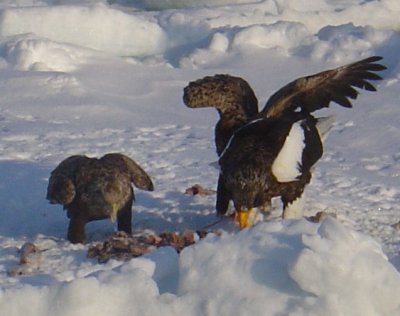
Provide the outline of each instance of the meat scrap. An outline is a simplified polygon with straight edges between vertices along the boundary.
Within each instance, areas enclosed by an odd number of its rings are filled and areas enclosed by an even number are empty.
[[[400,230],[400,221],[396,223],[392,225],[391,225],[394,229],[399,230]]]
[[[204,238],[210,232],[202,231],[197,232],[190,230],[186,230],[181,233],[169,232],[165,232],[158,235],[147,235],[133,236],[121,231],[114,234],[108,239],[89,248],[87,254],[87,258],[97,258],[99,263],[104,263],[111,259],[126,261],[143,255],[151,252],[160,247],[171,246],[179,253],[186,247],[194,244],[197,238],[198,239]]]
[[[307,217],[305,218],[314,223],[320,223],[325,219],[330,216],[330,217],[337,218],[336,214],[332,213],[329,213],[322,211],[318,212],[315,215]]]
[[[198,184],[196,184],[191,187],[186,189],[185,192],[186,195],[193,196],[197,195],[202,196],[212,195],[216,193],[216,191],[209,189],[204,188],[200,185]]]
[[[9,276],[16,276],[32,274],[38,271],[40,267],[41,259],[41,254],[44,250],[41,250],[34,244],[30,242],[26,242],[19,250],[20,258],[19,263],[8,271]]]

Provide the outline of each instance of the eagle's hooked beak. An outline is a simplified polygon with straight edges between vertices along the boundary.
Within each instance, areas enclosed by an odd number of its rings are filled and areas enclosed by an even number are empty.
[[[235,219],[239,224],[240,229],[248,228],[253,226],[255,221],[256,213],[253,209],[254,208],[250,208],[246,210],[244,210],[236,211],[235,215]]]
[[[240,229],[243,229],[248,227],[248,212],[247,210],[243,211],[241,210],[236,212],[236,220],[238,221]]]

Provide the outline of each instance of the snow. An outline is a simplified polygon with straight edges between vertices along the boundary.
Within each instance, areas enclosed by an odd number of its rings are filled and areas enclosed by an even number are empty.
[[[0,307],[1,315],[117,315],[368,315],[400,315],[400,220],[399,213],[400,191],[399,101],[400,72],[398,52],[400,48],[399,23],[400,3],[396,0],[297,1],[293,0],[234,1],[134,0],[100,1],[7,0],[0,3]],[[73,154],[97,156],[110,152],[122,152],[136,161],[153,177],[155,192],[135,191],[137,201],[133,208],[133,226],[135,233],[200,229],[216,221],[214,196],[186,196],[185,189],[197,183],[215,190],[218,171],[211,164],[217,160],[213,138],[217,114],[214,109],[188,109],[182,102],[183,87],[189,82],[207,75],[226,73],[246,79],[254,89],[262,107],[273,92],[295,78],[345,64],[372,55],[382,55],[388,70],[382,73],[385,79],[377,84],[377,93],[361,92],[352,109],[343,109],[336,105],[320,112],[321,116],[336,114],[336,123],[326,140],[324,156],[316,165],[311,183],[306,190],[305,215],[310,216],[320,211],[336,214],[317,224],[304,220],[280,220],[281,205],[274,199],[272,215],[252,228],[241,231],[227,220],[212,227],[222,232],[221,236],[211,234],[178,254],[171,248],[165,247],[128,262],[110,261],[104,264],[85,257],[88,247],[109,237],[115,229],[110,221],[91,222],[87,226],[88,245],[72,245],[66,239],[68,220],[61,207],[48,204],[45,198],[49,174],[60,161]],[[42,250],[40,263],[20,276],[7,273],[18,265],[21,247],[29,241]]]
[[[87,47],[113,54],[124,55],[133,55],[137,56],[161,53],[165,45],[166,37],[160,26],[156,23],[142,15],[130,15],[118,10],[101,6],[82,7],[76,6],[50,6],[45,8],[39,7],[16,9],[6,9],[2,11],[0,30],[0,35],[4,37],[27,33],[33,33],[38,36],[57,42],[64,42]],[[30,50],[32,54],[43,52],[39,48],[31,47],[28,42],[26,46],[20,48]]]

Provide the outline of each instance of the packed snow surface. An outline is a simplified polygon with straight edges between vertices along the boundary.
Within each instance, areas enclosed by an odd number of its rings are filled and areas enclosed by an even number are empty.
[[[400,88],[400,2],[396,0],[324,0],[308,1],[286,0],[235,1],[223,0],[130,0],[100,1],[7,0],[0,3],[0,315],[34,315],[42,316],[75,315],[309,315],[391,316],[400,315],[400,209],[400,97],[398,92]],[[135,190],[136,202],[133,208],[134,233],[156,233],[204,228],[217,221],[215,213],[215,196],[186,196],[185,189],[197,183],[214,190],[219,172],[212,166],[216,159],[213,130],[219,114],[213,109],[188,109],[182,102],[183,89],[190,81],[218,73],[227,73],[245,78],[256,91],[261,108],[272,93],[295,78],[352,62],[373,55],[380,55],[388,69],[382,73],[384,80],[376,83],[378,92],[361,91],[353,109],[345,109],[333,104],[320,115],[336,115],[336,123],[325,143],[324,157],[317,163],[307,193],[305,216],[311,216],[320,211],[336,215],[316,224],[304,219],[282,221],[280,201],[274,199],[272,215],[250,229],[241,231],[228,219],[210,227],[219,233],[210,235],[177,254],[171,247],[164,247],[142,257],[125,262],[111,260],[104,264],[86,257],[87,248],[113,234],[114,228],[110,221],[91,222],[86,226],[88,244],[72,245],[66,238],[68,220],[61,206],[51,205],[45,200],[48,175],[59,162],[71,155],[101,156],[110,152],[121,152],[133,158],[149,173],[155,184],[155,192]],[[18,265],[22,247],[28,241],[40,250],[24,270]]]

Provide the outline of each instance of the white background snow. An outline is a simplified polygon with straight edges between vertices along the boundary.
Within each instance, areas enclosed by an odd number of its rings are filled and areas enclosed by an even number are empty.
[[[92,0],[7,0],[0,2],[0,313],[8,316],[33,315],[48,316],[81,315],[266,315],[391,316],[400,315],[400,180],[400,66],[400,2],[396,0],[267,0],[261,1],[197,0],[118,0],[109,2]],[[320,114],[337,113],[337,122],[326,143],[324,157],[317,165],[312,182],[307,189],[306,216],[322,211],[336,214],[337,219],[330,218],[317,225],[305,220],[281,221],[278,201],[270,219],[240,233],[231,225],[224,225],[222,237],[211,235],[178,255],[170,248],[162,248],[148,255],[125,263],[112,260],[104,265],[86,257],[87,247],[112,235],[114,228],[108,220],[87,224],[88,245],[72,245],[65,239],[68,220],[61,206],[49,205],[45,199],[48,175],[60,161],[73,154],[100,156],[109,152],[122,152],[132,157],[153,177],[155,192],[136,191],[133,224],[135,232],[182,231],[186,228],[199,229],[215,221],[215,195],[190,197],[183,194],[186,188],[198,183],[215,190],[218,171],[209,164],[217,160],[212,133],[218,116],[214,109],[188,109],[182,102],[183,87],[190,81],[220,72],[244,77],[253,86],[262,107],[272,93],[293,79],[370,56],[381,55],[388,70],[383,73],[385,80],[377,84],[378,93],[362,92],[351,110],[334,105]],[[39,268],[24,276],[10,276],[7,272],[19,263],[18,249],[27,241],[35,243],[43,252]]]

